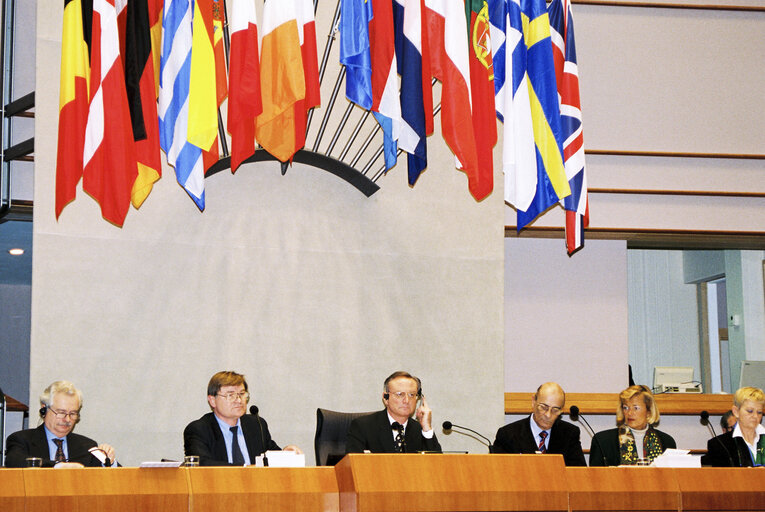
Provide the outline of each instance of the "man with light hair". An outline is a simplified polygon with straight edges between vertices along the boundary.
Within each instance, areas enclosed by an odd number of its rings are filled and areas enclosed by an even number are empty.
[[[559,419],[565,404],[565,394],[561,386],[554,382],[548,382],[541,385],[534,394],[532,398],[532,412],[530,416],[504,426],[497,431],[494,447],[494,453],[527,454],[542,453],[563,455],[565,464],[569,466],[585,466],[586,464],[581,445],[579,428],[574,425]]]
[[[70,381],[60,380],[52,383],[41,393],[39,414],[41,423],[37,428],[18,431],[8,437],[5,463],[7,467],[26,467],[28,458],[42,458],[42,467],[50,467],[59,464],[94,467],[108,466],[115,463],[115,449],[107,444],[98,444],[92,439],[72,432],[79,420],[83,403],[81,391]]]

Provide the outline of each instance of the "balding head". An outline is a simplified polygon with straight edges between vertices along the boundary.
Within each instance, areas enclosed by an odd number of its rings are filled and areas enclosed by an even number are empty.
[[[541,396],[558,396],[562,399],[561,408],[565,403],[565,393],[562,387],[558,383],[554,382],[546,382],[538,387],[535,393],[534,398],[538,401],[545,401]]]
[[[561,386],[554,382],[548,382],[541,385],[535,393],[532,401],[533,419],[540,428],[544,430],[549,430],[560,415],[565,402],[565,394]]]

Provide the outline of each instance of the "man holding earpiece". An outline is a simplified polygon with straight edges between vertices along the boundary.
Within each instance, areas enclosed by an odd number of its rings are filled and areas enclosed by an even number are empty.
[[[425,451],[434,452],[442,451],[431,425],[432,413],[422,393],[421,381],[407,372],[397,371],[385,379],[382,397],[386,409],[381,411],[354,419],[350,425],[346,447],[346,453],[370,452],[375,453],[412,453]],[[418,400],[421,400],[421,405],[417,408]]]
[[[72,432],[79,419],[82,406],[82,393],[70,382],[61,380],[54,382],[46,388],[40,398],[40,416],[42,424],[36,428],[19,431],[10,435],[7,440],[6,467],[25,467],[27,458],[41,458],[43,467],[50,467],[60,464],[76,466],[100,467],[106,465],[115,465],[115,449],[106,443],[98,445],[94,440]]]

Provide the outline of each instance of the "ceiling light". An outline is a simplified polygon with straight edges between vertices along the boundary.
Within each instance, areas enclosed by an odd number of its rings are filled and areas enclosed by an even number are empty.
[[[9,254],[16,256],[25,254],[24,253],[24,249],[20,248],[13,248],[8,250]]]

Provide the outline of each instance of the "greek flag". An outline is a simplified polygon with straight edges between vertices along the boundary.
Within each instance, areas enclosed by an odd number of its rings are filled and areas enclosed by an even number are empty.
[[[161,148],[166,153],[168,164],[175,168],[178,183],[185,189],[200,210],[204,210],[205,205],[204,190],[204,173],[202,157],[202,150],[187,141],[192,38],[192,22],[193,0],[165,0],[162,30],[162,50],[160,64],[159,119]]]

